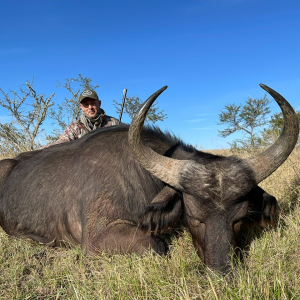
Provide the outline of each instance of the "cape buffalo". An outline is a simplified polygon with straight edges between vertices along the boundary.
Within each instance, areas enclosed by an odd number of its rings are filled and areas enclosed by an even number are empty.
[[[264,85],[260,86],[273,96],[281,108],[284,116],[285,126],[281,135],[273,145],[261,153],[246,159],[234,157],[224,157],[201,152],[185,144],[179,139],[154,127],[142,127],[147,112],[155,100],[166,87],[157,91],[144,103],[129,126],[123,125],[96,130],[75,141],[57,145],[41,150],[23,153],[14,158],[0,161],[0,225],[10,235],[28,237],[36,241],[56,245],[66,243],[81,244],[84,251],[89,254],[96,254],[103,250],[114,253],[143,253],[151,248],[154,252],[165,253],[166,247],[161,237],[162,232],[173,230],[178,221],[182,220],[191,233],[194,245],[200,257],[208,267],[217,270],[225,270],[228,265],[230,248],[235,247],[240,226],[244,222],[272,221],[276,208],[276,200],[257,185],[276,170],[286,159],[293,149],[298,138],[299,128],[297,116],[287,101],[276,92]]]

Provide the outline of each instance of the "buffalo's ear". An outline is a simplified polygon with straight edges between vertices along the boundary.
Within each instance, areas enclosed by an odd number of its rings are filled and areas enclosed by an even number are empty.
[[[140,218],[139,223],[140,228],[145,231],[151,231],[152,234],[156,235],[168,230],[169,228],[173,228],[180,219],[182,205],[181,194],[169,187],[167,185],[153,200],[146,208],[145,212],[143,214]]]
[[[276,198],[268,193],[258,186],[249,192],[249,207],[247,216],[252,222],[257,224],[262,229],[266,228],[268,224],[275,227],[277,222],[278,217],[279,207]]]
[[[271,195],[264,191],[263,196],[263,212],[261,220],[259,225],[263,228],[266,228],[268,224],[269,224],[274,227],[276,226],[278,220],[279,208],[278,203],[275,197]]]

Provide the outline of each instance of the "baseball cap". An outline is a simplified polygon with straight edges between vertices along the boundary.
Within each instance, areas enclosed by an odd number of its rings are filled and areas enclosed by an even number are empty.
[[[87,98],[96,99],[94,100],[99,100],[97,93],[93,90],[89,89],[85,89],[80,95],[79,97],[79,101],[80,103],[83,99]]]

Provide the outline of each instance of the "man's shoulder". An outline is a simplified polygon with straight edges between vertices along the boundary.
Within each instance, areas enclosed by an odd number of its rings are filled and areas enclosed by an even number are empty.
[[[111,116],[105,116],[110,120],[112,120],[116,122],[119,122],[119,120]]]
[[[114,126],[119,124],[119,120],[111,116],[105,115],[105,126]]]
[[[67,128],[71,128],[82,127],[83,126],[81,121],[79,120],[81,119],[77,119],[77,120],[71,122],[67,127]]]
[[[76,120],[71,122],[67,127],[65,131],[66,134],[70,134],[71,132],[75,137],[76,135],[75,139],[80,137],[83,134],[87,132],[85,127],[83,123],[82,123],[80,119],[78,119]]]

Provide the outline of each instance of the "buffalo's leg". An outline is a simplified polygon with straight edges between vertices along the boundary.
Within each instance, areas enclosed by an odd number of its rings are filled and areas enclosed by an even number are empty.
[[[119,220],[109,224],[106,229],[99,234],[88,233],[88,236],[83,243],[83,247],[87,254],[96,254],[103,251],[113,254],[124,253],[135,253],[140,255],[150,250],[160,254],[164,254],[166,252],[166,248],[163,241],[158,237],[146,233],[134,224],[128,221]]]

